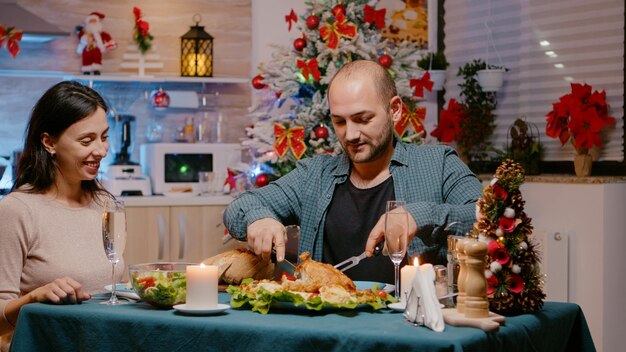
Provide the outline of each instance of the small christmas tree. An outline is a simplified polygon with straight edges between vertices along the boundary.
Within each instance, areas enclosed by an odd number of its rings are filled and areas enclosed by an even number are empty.
[[[395,79],[398,92],[404,101],[403,117],[395,127],[396,132],[404,141],[419,142],[424,131],[422,123],[426,110],[418,105],[423,96],[423,89],[431,89],[432,83],[426,74],[422,75],[417,66],[419,42],[386,39],[382,34],[385,24],[386,9],[375,9],[377,1],[365,0],[343,1],[331,0],[306,2],[309,8],[298,18],[293,9],[285,18],[290,30],[293,26],[302,34],[288,47],[280,47],[273,55],[273,60],[260,65],[261,73],[252,79],[252,86],[262,94],[260,102],[251,108],[251,118],[257,122],[246,130],[249,139],[242,144],[252,150],[262,172],[275,179],[291,171],[299,159],[322,153],[333,153],[340,150],[330,120],[326,94],[330,80],[344,64],[356,60],[373,60],[385,67]]]
[[[474,226],[471,234],[488,243],[489,251],[485,273],[488,285],[487,292],[490,304],[490,310],[505,315],[511,315],[541,310],[545,296],[542,290],[543,281],[539,268],[539,260],[536,248],[531,240],[532,230],[531,220],[524,212],[524,202],[519,187],[524,181],[524,171],[521,165],[511,160],[506,160],[497,168],[495,176],[488,187],[483,190],[483,197],[477,201],[477,221]]]

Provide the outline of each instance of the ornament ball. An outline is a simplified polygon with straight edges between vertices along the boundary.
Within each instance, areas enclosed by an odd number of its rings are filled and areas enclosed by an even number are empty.
[[[267,87],[267,85],[263,83],[263,76],[261,75],[256,75],[252,80],[252,86],[256,89],[262,89],[266,87]]]
[[[306,24],[308,29],[312,30],[318,27],[320,20],[318,16],[314,15],[309,15],[306,20]]]
[[[268,176],[266,174],[262,173],[261,173],[257,175],[256,178],[255,182],[257,187],[262,187],[266,186],[269,182]]]
[[[387,68],[391,67],[393,60],[390,55],[384,54],[378,58],[378,60],[379,64],[384,67]]]
[[[314,128],[315,137],[318,139],[327,139],[329,135],[329,133],[328,128],[327,128],[324,126],[318,126]]]
[[[296,40],[295,38],[293,45],[296,50],[300,52],[301,51],[306,47],[306,40],[305,40],[302,38],[297,38]]]

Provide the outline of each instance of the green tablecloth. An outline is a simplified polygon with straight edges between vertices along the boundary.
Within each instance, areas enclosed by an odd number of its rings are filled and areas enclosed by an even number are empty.
[[[381,351],[548,351],[595,350],[583,313],[577,304],[546,302],[542,312],[507,318],[506,323],[497,333],[489,333],[473,328],[446,326],[444,332],[436,333],[424,327],[415,327],[405,321],[402,314],[386,310],[376,311],[364,310],[311,313],[301,310],[273,310],[266,316],[246,310],[231,309],[220,315],[210,316],[186,316],[172,310],[157,310],[145,303],[137,303],[120,306],[106,306],[91,301],[78,305],[29,304],[22,308],[14,335],[11,350],[15,352],[60,350],[69,351],[245,351]],[[229,295],[220,293],[219,303],[228,303]]]

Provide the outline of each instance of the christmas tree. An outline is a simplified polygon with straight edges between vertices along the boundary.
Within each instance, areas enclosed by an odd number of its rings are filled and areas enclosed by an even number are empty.
[[[259,68],[261,73],[252,79],[252,86],[259,91],[262,98],[251,110],[251,118],[256,122],[245,130],[249,139],[242,143],[254,152],[253,156],[260,168],[262,183],[256,182],[258,186],[284,175],[293,169],[297,160],[322,153],[335,153],[340,151],[330,120],[326,94],[330,80],[345,63],[357,60],[369,60],[376,61],[386,68],[396,81],[398,92],[404,103],[402,120],[395,126],[396,134],[405,141],[420,142],[424,131],[422,123],[426,110],[418,105],[423,96],[423,89],[432,90],[432,84],[427,73],[419,71],[417,62],[423,41],[400,39],[391,35],[385,36],[389,29],[385,24],[386,8],[376,8],[377,1],[358,0],[348,1],[331,0],[308,2],[306,12],[298,16],[292,11],[285,18],[290,30],[295,27],[301,34],[290,46],[278,47],[271,62],[262,63]],[[410,9],[419,14],[416,18],[426,21],[426,7]]]
[[[531,240],[532,230],[531,220],[524,211],[524,202],[519,187],[524,181],[524,170],[521,165],[511,160],[506,160],[497,168],[496,173],[489,186],[483,190],[483,197],[477,201],[477,219],[471,234],[488,243],[488,252],[487,267],[485,271],[488,285],[487,292],[490,304],[490,310],[505,315],[510,315],[541,310],[545,296],[542,290],[542,275],[539,270],[539,260],[536,247]]]

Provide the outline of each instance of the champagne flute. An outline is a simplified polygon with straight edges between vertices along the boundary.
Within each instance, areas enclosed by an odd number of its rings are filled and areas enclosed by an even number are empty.
[[[108,199],[105,202],[102,217],[102,233],[104,249],[107,259],[112,263],[112,281],[111,296],[109,300],[105,302],[101,302],[101,304],[112,305],[127,304],[117,299],[116,292],[115,267],[121,258],[125,247],[127,233],[124,203],[116,200]]]
[[[406,253],[408,238],[408,213],[406,210],[406,202],[402,201],[387,201],[385,217],[385,229],[384,234],[385,240],[385,244],[389,256],[394,265],[395,287],[395,297],[399,299],[400,294],[399,277],[399,267]]]

